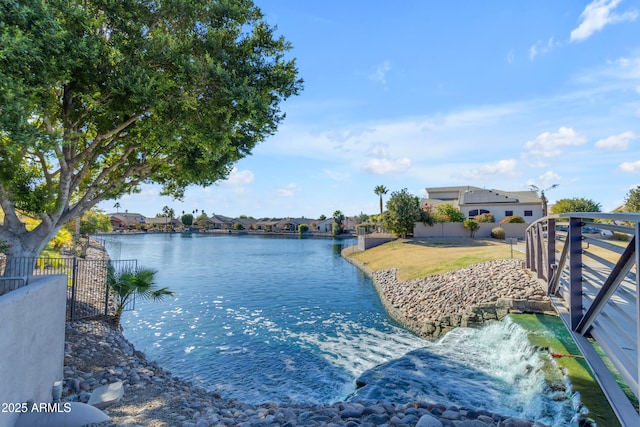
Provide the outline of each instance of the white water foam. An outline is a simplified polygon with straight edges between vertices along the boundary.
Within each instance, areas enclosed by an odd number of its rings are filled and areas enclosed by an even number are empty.
[[[571,398],[556,402],[552,391],[548,389],[542,369],[543,363],[541,357],[528,342],[526,331],[507,318],[480,329],[460,328],[451,331],[440,340],[365,372],[359,379],[365,386],[357,390],[350,400],[388,400],[404,402],[414,400],[422,400],[449,405],[487,410],[505,415],[530,419],[556,426],[570,426],[575,415]]]

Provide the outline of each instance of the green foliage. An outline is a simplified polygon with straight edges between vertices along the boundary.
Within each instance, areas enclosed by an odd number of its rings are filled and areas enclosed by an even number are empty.
[[[617,232],[613,232],[612,240],[625,241],[630,241],[631,239],[631,235],[624,233],[619,232],[615,231]]]
[[[566,199],[561,199],[556,202],[551,208],[551,214],[559,214],[569,212],[601,212],[601,205],[593,200],[584,198],[570,198]]]
[[[408,193],[406,188],[399,191],[393,192],[386,205],[387,209],[382,216],[383,220],[384,228],[397,235],[405,237],[413,232],[416,222],[433,223],[432,217],[420,207],[420,202],[419,198]]]
[[[495,221],[495,217],[493,214],[489,213],[485,213],[475,216],[474,218],[477,222],[482,223],[494,223]]]
[[[156,286],[155,280],[156,270],[143,268],[133,272],[129,271],[118,274],[110,266],[107,276],[107,283],[109,287],[114,293],[116,297],[115,324],[119,325],[122,313],[133,296],[144,300],[149,299],[156,301],[161,301],[167,296],[175,294],[166,287],[160,288]]]
[[[101,232],[108,232],[113,230],[110,221],[110,215],[105,214],[103,210],[97,208],[93,208],[83,213],[80,219],[80,229],[79,231],[81,236],[87,236]],[[68,221],[61,230],[66,230],[73,234],[76,232],[76,226],[75,221]]]
[[[309,225],[305,224],[299,224],[298,227],[298,233],[301,234],[302,234],[309,231]]]
[[[189,226],[193,225],[194,218],[193,214],[183,214],[181,217],[181,222],[183,225],[188,227]]]
[[[237,222],[233,224],[233,229],[237,231],[240,231],[245,229],[244,225],[241,223],[239,222]]]
[[[336,210],[333,215],[332,232],[333,235],[335,236],[342,233],[343,231],[343,226],[345,218],[344,214],[339,210]]]
[[[198,225],[202,225],[203,222],[208,219],[208,216],[203,210],[200,215],[199,215],[195,218],[194,223]]]
[[[503,228],[499,227],[494,227],[491,231],[491,237],[497,239],[504,240],[506,236],[505,230]]]
[[[59,231],[56,235],[47,245],[45,249],[52,250],[56,252],[60,252],[64,248],[68,248],[72,247],[73,243],[73,237],[71,233],[67,230],[63,228]]]
[[[638,186],[634,189],[631,189],[627,194],[625,200],[625,210],[628,212],[640,212],[640,186]]]
[[[464,214],[457,208],[455,208],[452,204],[447,203],[439,205],[435,208],[435,214],[434,214],[436,222],[464,222],[465,218]]]
[[[383,194],[387,194],[388,190],[384,185],[379,185],[374,188],[374,193],[379,196],[380,212],[381,217],[383,213],[383,201],[382,196]]]
[[[327,219],[326,215],[323,214],[319,216],[318,219],[319,221],[323,221]]]
[[[525,223],[525,221],[522,217],[517,215],[512,215],[514,216],[509,216],[504,218],[499,222],[501,223]]]
[[[0,10],[0,201],[9,220],[0,225],[0,237],[10,243],[20,241],[20,251],[37,251],[61,226],[102,201],[137,192],[142,182],[160,183],[164,193],[180,199],[189,184],[208,186],[228,176],[233,163],[250,154],[256,145],[274,133],[285,116],[279,105],[303,89],[289,43],[266,22],[260,10],[250,1],[212,2],[186,2],[181,0],[108,2],[100,0],[39,1],[3,2]],[[20,227],[16,210],[42,218],[38,233],[16,232]]]
[[[470,231],[470,237],[473,238],[475,234],[480,227],[478,222],[476,220],[472,219],[467,219],[463,221],[463,226]]]
[[[2,240],[0,240],[0,253],[6,253],[9,249],[9,244]]]

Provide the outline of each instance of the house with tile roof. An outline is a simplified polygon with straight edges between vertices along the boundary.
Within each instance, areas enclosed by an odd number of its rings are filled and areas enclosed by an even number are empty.
[[[426,188],[427,196],[423,201],[422,205],[436,206],[441,204],[448,203],[459,209],[468,219],[484,213],[494,214],[495,222],[499,222],[506,217],[515,215],[520,216],[528,223],[533,222],[543,216],[542,201],[536,192],[531,190],[525,191],[507,191],[481,188],[472,186],[455,186],[451,187],[436,187]]]

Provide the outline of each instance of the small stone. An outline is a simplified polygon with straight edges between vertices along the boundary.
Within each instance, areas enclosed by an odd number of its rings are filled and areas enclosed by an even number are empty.
[[[432,416],[427,414],[428,415],[423,415],[418,421],[416,424],[416,427],[443,427],[443,425],[441,421],[436,418]]]
[[[88,404],[96,407],[100,409],[106,408],[120,401],[124,394],[123,384],[120,380],[118,382],[96,388],[92,394]]]

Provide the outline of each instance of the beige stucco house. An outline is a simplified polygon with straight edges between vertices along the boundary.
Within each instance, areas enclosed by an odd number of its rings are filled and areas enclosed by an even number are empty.
[[[507,191],[492,189],[487,189],[471,186],[454,186],[452,187],[436,187],[426,188],[427,196],[422,202],[423,206],[427,205],[436,206],[445,203],[449,203],[458,208],[468,219],[483,213],[490,213],[494,215],[496,223],[506,217],[516,215],[521,216],[528,224],[542,217],[542,202],[536,191]]]

